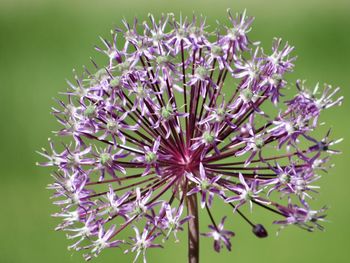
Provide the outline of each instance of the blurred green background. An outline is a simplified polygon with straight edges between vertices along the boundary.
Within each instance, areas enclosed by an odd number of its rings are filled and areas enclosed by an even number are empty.
[[[343,87],[342,93],[346,98],[342,108],[333,108],[323,115],[323,120],[334,128],[333,137],[345,137],[345,141],[338,147],[344,155],[332,157],[336,167],[321,179],[321,194],[316,202],[317,208],[326,203],[331,207],[325,232],[308,233],[294,227],[287,228],[278,237],[274,234],[277,228],[269,224],[271,218],[262,210],[256,209],[252,217],[257,221],[264,223],[270,231],[269,239],[260,240],[251,234],[249,227],[236,216],[230,223],[236,233],[233,243],[233,251],[217,254],[212,249],[212,242],[204,239],[201,245],[201,263],[218,262],[349,262],[350,225],[349,190],[350,181],[349,166],[349,146],[350,82],[350,0],[344,0],[277,0],[195,1],[191,0],[163,1],[150,0],[146,1],[137,0],[125,1],[100,0],[96,1],[76,0],[53,1],[45,0],[0,0],[0,108],[1,120],[0,139],[1,168],[0,193],[1,206],[0,215],[0,263],[83,262],[81,254],[65,250],[68,243],[63,233],[57,233],[52,230],[58,221],[49,217],[56,209],[49,200],[50,193],[45,188],[51,180],[48,169],[39,168],[34,165],[40,158],[34,151],[47,146],[47,139],[58,126],[50,111],[58,92],[66,89],[65,78],[71,78],[73,68],[81,69],[81,65],[89,63],[89,57],[97,56],[92,45],[99,44],[98,35],[109,37],[109,30],[116,25],[120,25],[123,17],[130,20],[136,15],[141,21],[151,12],[157,15],[163,12],[191,15],[193,11],[207,15],[208,23],[215,26],[215,20],[225,21],[227,7],[239,12],[247,8],[249,15],[256,17],[250,39],[262,41],[262,46],[269,49],[273,37],[282,37],[296,47],[297,60],[295,73],[289,76],[290,81],[305,77],[311,86],[318,81]],[[166,249],[151,251],[148,256],[149,262],[186,262],[186,237],[183,233],[181,243],[166,242]],[[124,255],[120,250],[111,250],[104,253],[93,262],[131,262],[133,255]],[[205,227],[208,221],[201,221]]]

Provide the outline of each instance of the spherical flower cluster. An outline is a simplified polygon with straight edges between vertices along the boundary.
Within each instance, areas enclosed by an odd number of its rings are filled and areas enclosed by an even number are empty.
[[[231,215],[239,215],[251,225],[253,234],[259,237],[267,237],[265,226],[252,222],[240,209],[246,205],[252,212],[257,205],[276,215],[274,223],[282,226],[295,225],[310,231],[322,227],[325,209],[313,210],[309,204],[318,187],[314,185],[328,165],[329,155],[337,152],[332,146],[341,140],[329,140],[329,131],[324,138],[317,139],[311,134],[318,128],[321,111],[342,103],[342,97],[335,97],[338,90],[327,85],[321,90],[318,84],[311,92],[302,81],[297,81],[294,98],[280,100],[286,85],[285,74],[293,71],[293,47],[279,39],[273,40],[272,52],[266,52],[255,42],[251,42],[247,36],[253,20],[244,13],[233,17],[228,11],[229,22],[210,33],[203,17],[176,21],[173,14],[163,15],[158,22],[149,14],[150,22],[128,24],[124,21],[125,28],[112,31],[112,43],[102,38],[103,47],[95,49],[107,56],[106,65],[100,67],[93,61],[94,70],[86,68],[81,76],[75,75],[75,83],[70,82],[66,100],[58,100],[59,107],[52,110],[62,127],[55,135],[71,138],[58,145],[49,140],[51,149],[39,152],[48,160],[39,164],[54,167],[53,177],[55,181],[47,187],[54,190],[53,197],[60,210],[53,216],[63,219],[56,229],[66,232],[68,239],[74,240],[68,249],[85,251],[84,258],[89,260],[108,248],[123,248],[125,253],[135,252],[135,261],[142,256],[146,263],[145,252],[150,248],[162,247],[160,243],[173,238],[178,241],[177,233],[188,224],[190,257],[198,259],[199,236],[214,238],[214,249],[218,252],[224,247],[231,251],[232,231],[225,229],[224,224],[231,217],[212,213],[213,198],[220,199]],[[199,212],[201,208],[212,222],[208,232],[198,230]],[[136,235],[126,240],[120,232],[133,228]]]

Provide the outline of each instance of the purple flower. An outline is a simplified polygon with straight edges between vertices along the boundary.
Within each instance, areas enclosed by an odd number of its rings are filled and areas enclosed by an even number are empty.
[[[141,234],[140,234],[139,230],[135,227],[133,227],[134,230],[136,235],[135,238],[131,238],[133,242],[131,249],[125,250],[125,252],[123,253],[135,252],[136,254],[135,258],[133,262],[134,263],[135,263],[141,254],[143,255],[143,263],[147,263],[146,256],[146,250],[149,248],[157,248],[162,247],[161,245],[153,243],[154,239],[156,238],[158,234],[156,235],[150,235],[150,233],[149,229],[145,228]]]
[[[167,233],[164,239],[165,240],[169,239],[168,238],[172,232],[177,243],[178,242],[179,242],[177,235],[177,231],[182,231],[183,229],[182,225],[189,221],[191,218],[191,216],[187,216],[181,219],[183,210],[183,205],[181,205],[177,208],[171,208],[171,206],[167,203],[165,203],[162,208],[166,212],[162,212],[166,214],[160,218],[161,224],[161,228],[164,229]]]
[[[187,173],[186,176],[189,180],[190,181],[191,181],[196,185],[186,194],[189,196],[193,194],[197,194],[199,192],[201,195],[201,207],[203,208],[208,204],[209,208],[211,205],[215,194],[221,195],[221,191],[219,189],[219,184],[216,184],[219,179],[220,179],[221,175],[216,176],[209,179],[206,175],[205,169],[202,163],[200,163],[199,172],[199,177],[195,176],[191,173]]]
[[[116,116],[116,115],[108,117],[104,115],[101,119],[102,123],[103,121],[103,125],[100,130],[104,130],[104,133],[98,139],[103,140],[110,136],[113,138],[114,144],[117,144],[117,137],[124,145],[126,142],[126,138],[123,132],[121,131],[128,130],[136,130],[138,129],[138,125],[132,125],[132,126],[125,124],[124,120],[126,119],[128,112],[126,112],[120,116]]]
[[[126,171],[124,167],[120,165],[118,165],[117,160],[123,158],[125,158],[128,154],[129,153],[123,154],[124,150],[120,150],[116,153],[112,153],[112,147],[108,145],[107,149],[103,149],[102,151],[96,150],[96,160],[94,170],[99,171],[101,174],[99,180],[101,181],[103,180],[105,176],[105,172],[109,173],[113,178],[117,178],[116,173],[116,171],[120,172],[124,174],[126,173]]]
[[[293,71],[295,57],[292,53],[295,48],[279,39],[273,39],[272,51],[265,53],[257,42],[252,42],[248,37],[253,20],[245,13],[234,16],[228,11],[228,23],[210,32],[203,16],[176,20],[174,14],[165,14],[158,20],[149,14],[150,21],[139,23],[136,18],[131,25],[123,19],[124,29],[117,28],[112,31],[112,41],[101,38],[103,47],[96,47],[97,51],[106,57],[105,64],[99,65],[92,60],[92,67],[85,67],[81,75],[74,71],[74,81],[68,81],[68,91],[62,93],[67,99],[57,99],[58,106],[52,110],[61,127],[54,133],[60,138],[65,136],[64,143],[54,143],[49,139],[49,150],[43,149],[38,153],[47,160],[37,164],[53,169],[52,175],[54,182],[48,185],[58,211],[52,215],[62,220],[55,230],[66,231],[68,239],[73,240],[70,249],[91,251],[84,255],[87,260],[97,256],[106,248],[120,247],[126,252],[136,252],[135,262],[141,255],[145,263],[147,248],[159,247],[158,240],[167,241],[172,234],[178,242],[177,233],[189,226],[189,262],[198,262],[200,233],[199,210],[203,209],[211,220],[210,231],[202,236],[214,238],[214,250],[218,252],[225,246],[230,251],[232,231],[224,229],[225,215],[218,225],[211,211],[215,203],[214,198],[231,209],[233,216],[239,216],[251,226],[253,234],[259,238],[268,237],[267,231],[263,225],[253,222],[242,212],[240,208],[258,206],[277,216],[274,223],[282,226],[297,225],[310,231],[321,227],[318,221],[324,221],[325,209],[313,210],[309,203],[318,193],[317,182],[329,167],[330,155],[340,153],[334,148],[342,139],[331,139],[330,129],[322,139],[314,135],[319,126],[320,114],[331,107],[341,105],[343,97],[336,96],[340,89],[325,85],[323,90],[318,83],[311,92],[304,81],[297,81],[294,96],[281,101],[287,83],[285,73]],[[125,239],[125,232],[132,227],[135,233],[130,242]]]
[[[208,226],[211,231],[207,233],[202,234],[203,236],[210,237],[214,239],[214,250],[219,253],[223,245],[227,248],[227,250],[231,251],[231,246],[230,238],[234,236],[234,232],[226,230],[224,230],[224,223],[227,217],[223,217],[219,225],[210,225]]]
[[[166,133],[165,138],[169,138],[171,134],[173,129],[175,129],[179,134],[181,131],[181,129],[177,122],[174,122],[173,126],[170,125],[169,121],[176,118],[181,117],[187,117],[189,113],[181,113],[169,102],[165,106],[155,109],[155,114],[157,115],[156,122],[153,123],[153,119],[150,119],[150,122],[154,124],[153,125],[152,128],[156,129],[160,127],[164,128]]]
[[[71,228],[65,228],[65,231],[68,231],[72,233],[68,234],[67,233],[67,238],[70,239],[74,239],[79,238],[79,240],[74,243],[75,244],[69,246],[68,249],[79,249],[79,247],[80,243],[89,238],[98,234],[97,232],[99,229],[99,225],[98,227],[99,222],[96,222],[94,214],[90,214],[86,220],[83,224],[83,226],[79,228],[75,228],[69,229]]]
[[[254,18],[246,16],[246,10],[240,15],[237,14],[235,18],[232,15],[229,9],[228,10],[229,19],[231,23],[230,27],[225,26],[227,30],[226,35],[222,36],[221,39],[222,44],[234,43],[233,46],[235,50],[239,51],[243,51],[248,50],[249,41],[247,35],[247,33],[249,33],[251,29],[251,25],[254,19]]]
[[[234,117],[234,116],[231,112],[233,111],[225,105],[225,103],[224,98],[222,102],[222,103],[214,108],[210,108],[205,104],[203,105],[204,109],[208,112],[208,116],[200,121],[200,122],[197,124],[202,125],[206,123],[212,123],[224,121],[233,128],[235,128],[235,127],[231,121]]]
[[[158,137],[155,141],[152,147],[146,146],[144,146],[144,156],[137,157],[133,160],[137,162],[146,164],[146,168],[143,174],[143,175],[147,175],[153,166],[155,168],[158,174],[160,174],[157,161],[159,157],[158,148],[159,150],[160,142],[160,137]]]
[[[99,215],[103,215],[107,212],[109,214],[109,218],[113,218],[119,215],[120,216],[124,217],[126,219],[130,213],[132,208],[131,208],[130,204],[126,203],[127,200],[131,193],[127,192],[120,197],[117,196],[112,187],[113,186],[109,186],[109,191],[106,195],[106,201],[107,199],[106,207],[104,212],[99,214]]]
[[[273,72],[275,74],[284,74],[284,73],[292,70],[294,66],[293,63],[295,61],[296,57],[294,57],[290,58],[289,56],[294,49],[294,47],[288,45],[286,42],[284,46],[281,50],[280,47],[282,43],[282,39],[280,38],[275,38],[274,41],[272,48],[273,53],[266,58],[268,62],[266,66],[266,70],[269,71]]]
[[[285,220],[278,220],[274,221],[274,225],[275,224],[281,225],[281,229],[288,225],[296,225],[308,231],[312,231],[316,228],[321,230],[325,229],[319,223],[325,221],[325,216],[326,218],[325,212],[327,209],[327,207],[323,207],[322,209],[318,210],[311,210],[309,206],[307,205],[300,207],[294,204],[293,205],[289,199],[289,203],[287,207],[279,206],[278,208],[281,213],[285,216]]]
[[[219,128],[216,124],[213,128],[210,124],[206,123],[202,126],[204,126],[204,128],[201,132],[201,136],[193,138],[192,140],[195,141],[191,146],[190,150],[194,151],[195,150],[202,146],[204,146],[204,148],[208,148],[209,146],[213,146],[216,152],[219,154],[219,151],[216,145],[220,142],[220,141],[218,137],[219,133]]]
[[[261,193],[263,189],[258,189],[258,181],[253,179],[249,186],[248,184],[241,173],[239,175],[240,184],[234,185],[229,185],[228,187],[231,191],[235,192],[236,196],[228,197],[225,201],[229,203],[232,202],[238,202],[238,204],[235,209],[235,210],[244,204],[248,202],[250,206],[250,210],[252,211],[253,201],[264,204],[269,204],[269,201],[266,200],[259,197],[259,193]]]
[[[89,260],[93,257],[97,257],[100,254],[103,249],[117,247],[124,242],[119,240],[109,241],[109,240],[112,236],[114,234],[115,226],[114,224],[111,228],[106,231],[104,229],[101,225],[98,232],[97,239],[93,240],[91,245],[85,246],[87,247],[80,248],[77,250],[84,249],[91,249],[91,253],[84,255],[85,260]]]

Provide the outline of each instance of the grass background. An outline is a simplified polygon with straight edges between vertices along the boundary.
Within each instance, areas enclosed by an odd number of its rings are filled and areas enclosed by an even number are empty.
[[[64,235],[52,231],[57,222],[49,216],[56,210],[49,200],[49,193],[44,187],[50,182],[49,171],[33,165],[40,157],[33,152],[47,145],[47,139],[58,126],[49,112],[57,93],[66,89],[65,78],[70,78],[72,68],[81,69],[81,65],[89,63],[89,57],[98,55],[93,50],[93,45],[99,44],[98,35],[109,37],[108,32],[124,18],[131,20],[134,15],[143,20],[150,11],[156,15],[165,12],[188,15],[203,13],[208,19],[208,24],[215,25],[215,20],[224,21],[228,6],[234,11],[242,11],[247,8],[248,14],[256,17],[250,39],[262,41],[263,47],[269,48],[273,37],[282,37],[296,47],[297,60],[295,73],[288,77],[293,81],[299,78],[307,79],[310,86],[319,81],[341,86],[345,101],[341,108],[332,109],[323,115],[323,120],[334,128],[333,137],[344,137],[345,141],[338,148],[344,152],[342,156],[334,156],[333,161],[336,166],[321,181],[322,193],[316,202],[319,207],[325,203],[331,207],[325,233],[308,233],[293,227],[286,229],[278,238],[274,234],[276,227],[266,224],[271,233],[268,239],[260,240],[251,234],[249,227],[236,217],[230,223],[237,235],[233,240],[233,251],[216,254],[211,248],[212,242],[204,239],[201,245],[201,258],[203,263],[217,262],[349,262],[350,255],[349,246],[350,228],[349,189],[350,179],[348,163],[349,159],[349,135],[350,61],[350,0],[326,0],[272,0],[200,1],[182,0],[172,1],[140,0],[124,1],[100,0],[96,1],[70,0],[0,0],[0,7],[0,122],[0,160],[1,164],[0,197],[1,202],[0,223],[0,263],[83,262],[81,255],[65,250],[68,243]],[[171,241],[166,243],[166,249],[149,251],[149,262],[186,262],[186,241],[183,233],[183,242],[176,244]],[[109,250],[93,262],[131,262],[132,257],[117,250]],[[271,221],[264,211],[257,209],[252,217],[264,223]],[[209,222],[204,220],[200,223],[204,226]]]

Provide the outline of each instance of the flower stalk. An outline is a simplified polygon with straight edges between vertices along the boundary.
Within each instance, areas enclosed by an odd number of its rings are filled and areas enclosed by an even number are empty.
[[[197,199],[197,195],[196,194],[189,196],[186,198],[187,204],[188,216],[192,217],[191,218],[188,222],[188,262],[191,263],[199,263],[199,230],[198,204]]]

